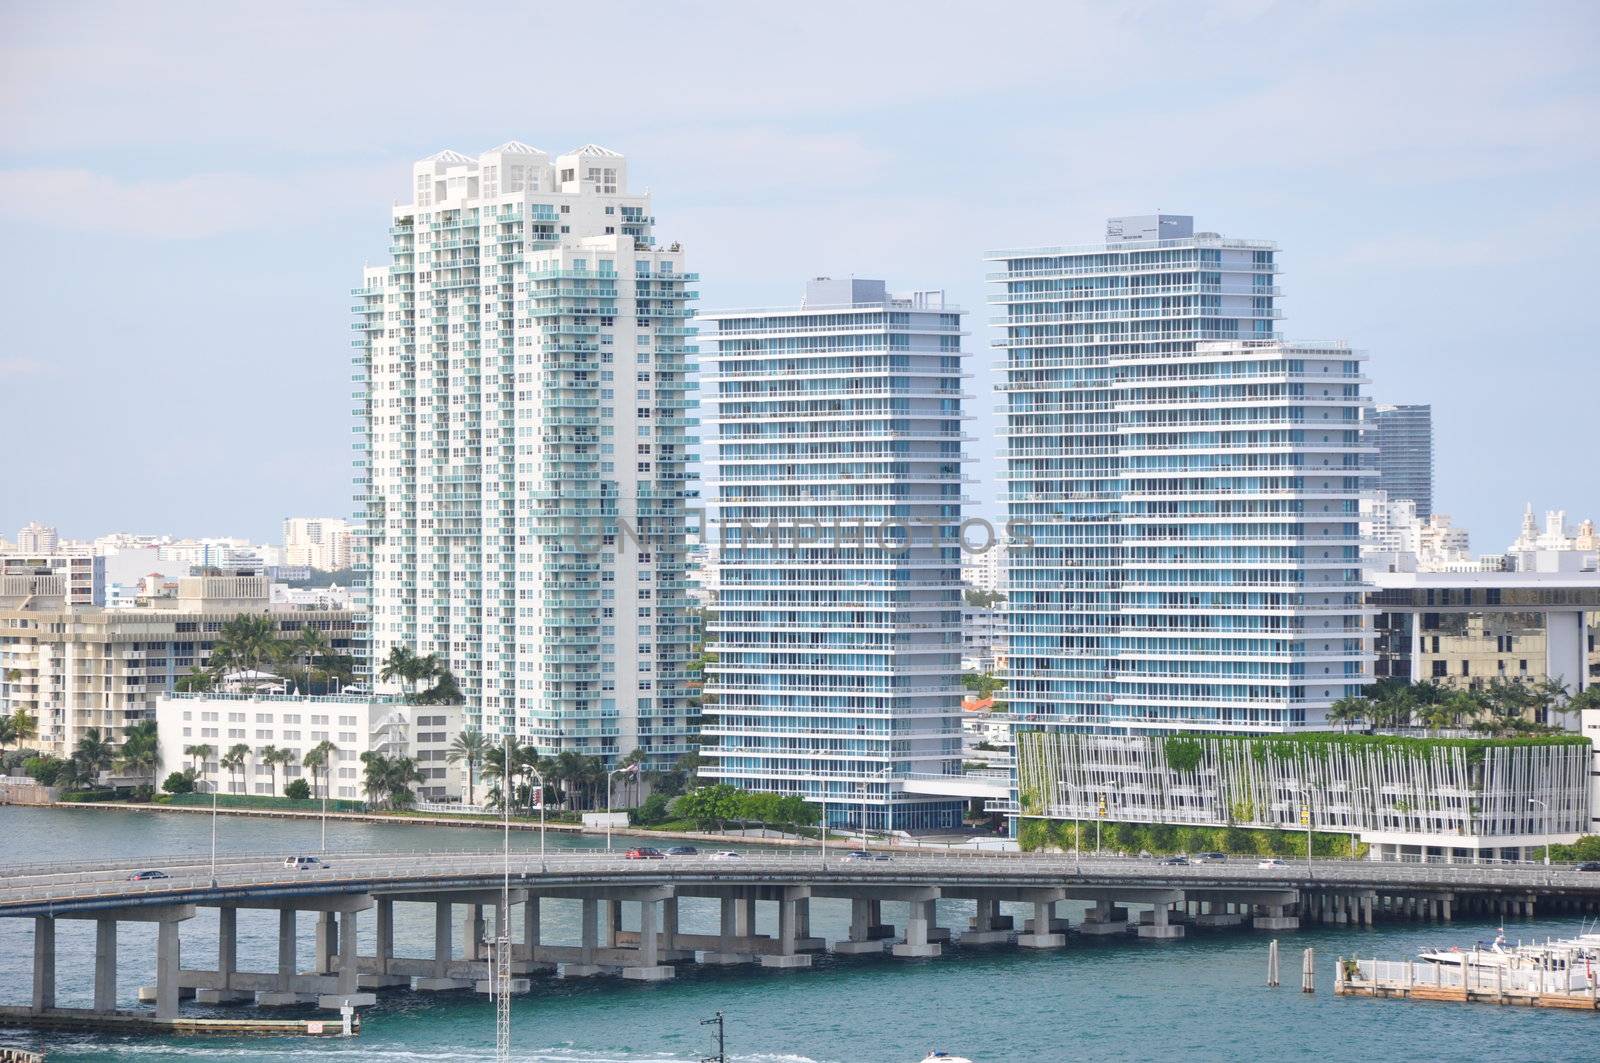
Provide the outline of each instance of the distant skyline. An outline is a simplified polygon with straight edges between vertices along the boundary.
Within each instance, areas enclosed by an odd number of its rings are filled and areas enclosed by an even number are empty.
[[[384,261],[387,204],[406,195],[410,162],[443,147],[473,153],[514,137],[555,153],[592,140],[628,154],[634,183],[651,188],[659,238],[683,243],[706,309],[785,303],[811,275],[884,277],[894,289],[943,288],[970,312],[979,514],[997,518],[993,366],[981,254],[990,248],[1098,242],[1107,216],[1162,209],[1195,215],[1196,228],[1280,243],[1286,339],[1345,340],[1367,352],[1376,402],[1433,404],[1436,433],[1436,508],[1472,531],[1474,550],[1498,550],[1515,537],[1524,503],[1600,518],[1591,409],[1600,379],[1592,329],[1562,308],[1588,305],[1597,217],[1598,9],[1582,3],[1285,3],[1239,0],[1222,4],[808,5],[803,9],[616,3],[605,16],[644,49],[621,62],[594,63],[592,18],[582,10],[479,4],[471,22],[503,39],[571,41],[540,52],[540,80],[573,88],[564,110],[530,109],[526,66],[461,57],[471,72],[424,95],[403,92],[404,72],[437,65],[437,41],[464,28],[460,13],[422,5],[0,5],[0,276],[9,327],[0,339],[0,414],[10,445],[0,478],[0,537],[36,518],[75,538],[118,530],[278,539],[284,515],[350,513],[350,298],[364,264]]]

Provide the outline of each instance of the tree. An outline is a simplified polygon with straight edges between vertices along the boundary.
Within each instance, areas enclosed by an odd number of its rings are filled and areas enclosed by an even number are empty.
[[[1005,596],[997,591],[979,589],[970,587],[965,590],[964,601],[967,606],[980,609],[991,609],[1006,600]]]
[[[266,745],[258,753],[258,760],[272,772],[272,793],[278,792],[278,769],[280,765],[286,766],[293,761],[295,755],[292,750],[281,748],[274,745]]]
[[[250,756],[250,747],[244,742],[233,744],[221,758],[219,762],[221,767],[227,769],[231,777],[235,777],[240,784],[236,792],[242,792],[242,776]]]
[[[174,771],[164,780],[161,787],[165,792],[175,795],[192,793],[195,787],[194,780],[192,776],[186,772],[180,771]]]
[[[220,677],[230,672],[239,673],[265,670],[266,666],[276,664],[282,654],[275,623],[269,615],[247,613],[236,616],[224,623],[208,660],[208,666],[215,677]]]
[[[0,716],[0,750],[16,740],[15,724],[13,718],[9,716]]]
[[[209,743],[186,745],[183,751],[185,756],[191,759],[191,773],[202,777],[205,773],[204,765],[216,751],[215,747]]]
[[[285,797],[296,800],[307,800],[311,798],[312,794],[311,788],[304,778],[296,778],[289,781],[285,786],[283,792]]]
[[[321,794],[325,799],[329,794],[329,784],[332,761],[337,756],[338,748],[330,740],[323,740],[305,754],[302,760],[303,766],[312,771],[314,780],[320,770],[322,778]]]
[[[638,793],[643,767],[647,759],[646,753],[639,747],[635,748],[618,761],[618,767],[627,771],[625,779],[632,792],[630,807],[635,806],[639,803]]]
[[[150,779],[147,789],[154,790],[155,776],[161,766],[156,722],[152,720],[143,720],[124,729],[124,740],[117,759],[118,770],[126,774]]]
[[[82,779],[90,783],[97,781],[100,774],[110,769],[114,761],[115,747],[108,737],[104,736],[99,728],[87,728],[79,738],[74,750],[72,759],[79,765]]]
[[[988,673],[972,672],[962,673],[962,683],[965,688],[973,692],[979,700],[991,697],[1006,686],[1006,680]]]
[[[308,694],[311,690],[315,666],[318,660],[330,652],[331,646],[323,633],[312,624],[308,622],[301,627],[291,643],[294,655],[303,660],[303,687]]]
[[[216,683],[216,676],[209,671],[196,667],[191,667],[190,672],[178,678],[175,682],[174,687],[176,691],[190,693],[209,692],[215,689]]]
[[[483,761],[490,748],[487,739],[478,728],[469,726],[464,728],[455,738],[446,753],[447,762],[453,764],[465,762],[468,794],[467,805],[475,805],[475,792],[474,788],[476,769]]]
[[[1345,696],[1333,702],[1328,711],[1327,718],[1330,723],[1337,723],[1343,729],[1352,724],[1358,725],[1373,718],[1374,704],[1370,698],[1354,696]]]
[[[11,741],[16,742],[20,748],[21,744],[37,737],[38,733],[38,721],[36,716],[30,713],[26,709],[19,707],[13,712],[9,718],[12,735]]]
[[[364,767],[364,786],[369,802],[377,806],[390,809],[408,806],[414,802],[415,795],[411,787],[423,779],[412,758],[403,756],[390,757],[374,752],[365,752],[360,757]]]
[[[420,660],[412,649],[402,646],[396,646],[391,649],[380,670],[380,679],[385,682],[398,682],[405,686],[408,702],[412,695],[419,674]]]
[[[721,783],[694,789],[678,797],[672,805],[674,815],[693,820],[701,830],[722,829],[727,821],[737,817],[741,807],[741,791],[730,785]]]

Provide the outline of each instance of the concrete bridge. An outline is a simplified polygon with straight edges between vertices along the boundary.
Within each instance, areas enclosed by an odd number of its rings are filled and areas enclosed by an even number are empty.
[[[212,864],[192,857],[16,867],[0,887],[0,917],[34,919],[32,1012],[56,1014],[55,932],[58,919],[92,920],[96,923],[93,1014],[115,1012],[118,925],[126,920],[158,923],[155,985],[140,992],[162,1018],[177,1017],[180,998],[270,1006],[371,1004],[374,989],[403,985],[419,992],[488,987],[487,937],[509,936],[515,974],[550,973],[565,978],[610,974],[643,981],[671,978],[676,964],[753,964],[783,968],[810,966],[814,952],[937,957],[945,944],[1055,948],[1066,945],[1069,926],[1056,910],[1061,900],[1091,903],[1075,933],[1169,939],[1184,936],[1186,926],[1291,929],[1306,921],[1368,925],[1381,918],[1448,919],[1460,911],[1531,916],[1536,908],[1600,912],[1600,874],[1553,868],[1324,861],[1261,869],[1253,860],[1173,867],[1146,860],[1008,854],[896,852],[886,861],[791,850],[720,860],[702,856],[637,861],[602,852],[512,853],[506,905],[500,853],[330,853],[327,868],[293,870],[276,857],[231,857]],[[237,913],[244,908],[278,912],[278,955],[274,971],[240,971],[237,960]],[[434,929],[432,953],[418,958],[395,955],[394,915],[396,903],[431,905]],[[197,969],[181,963],[178,928],[201,908],[217,909],[218,941],[214,962]],[[580,944],[556,945],[541,941],[541,900],[580,901]],[[810,931],[812,899],[838,899],[851,905],[848,934],[830,945]],[[678,901],[684,897],[713,899],[720,915],[717,933],[692,935],[679,930]],[[938,926],[936,900],[972,901],[972,914],[961,930]],[[315,913],[313,969],[298,969],[297,948],[302,912]],[[376,921],[374,954],[359,954],[356,929],[368,912]],[[776,934],[757,934],[756,910],[760,904],[776,905]],[[1019,929],[1001,903],[1031,905],[1032,916]],[[623,931],[623,905],[637,906],[639,931]],[[130,882],[131,872],[159,868],[167,878]],[[903,928],[885,922],[885,903],[904,913]],[[454,948],[459,916],[463,949]]]

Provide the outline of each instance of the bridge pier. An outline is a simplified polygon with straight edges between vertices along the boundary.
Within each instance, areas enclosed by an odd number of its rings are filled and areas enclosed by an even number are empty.
[[[799,951],[800,941],[799,925],[804,911],[809,909],[810,887],[786,887],[778,901],[778,952],[774,954],[760,954],[759,959],[760,966],[775,968],[803,968],[812,966],[811,955]]]
[[[851,907],[851,921],[847,939],[833,943],[832,950],[835,954],[846,955],[881,953],[884,948],[884,939],[872,937],[872,903],[868,898],[852,897],[850,901]]]
[[[998,897],[980,895],[975,901],[975,914],[969,921],[970,929],[960,935],[960,944],[965,945],[1009,944],[1013,936],[1012,929],[1013,922],[1012,917],[1000,914]]]
[[[93,1011],[104,1014],[116,1011],[117,993],[117,947],[118,921],[114,917],[97,919],[94,976]]]
[[[747,936],[740,933],[741,900],[733,896],[721,896],[719,900],[719,938],[716,950],[699,950],[696,954],[696,962],[707,965],[732,965],[752,962],[754,955],[735,951],[735,943],[740,937]]]
[[[253,1002],[256,994],[236,990],[233,984],[237,966],[237,907],[223,906],[218,908],[218,962],[216,978],[217,985],[213,987],[204,987],[195,989],[196,1003],[214,1004],[244,1002]]]
[[[34,916],[32,1011],[38,1013],[54,1008],[56,1003],[56,922],[53,916]]]
[[[1140,939],[1164,940],[1180,938],[1185,935],[1185,928],[1182,924],[1170,922],[1171,910],[1169,904],[1164,902],[1155,902],[1149,915],[1149,921],[1141,920],[1136,932]]]
[[[1128,924],[1128,911],[1126,907],[1116,906],[1110,898],[1097,898],[1093,907],[1086,911],[1084,919],[1079,927],[1079,934],[1094,936],[1102,936],[1124,934]]]
[[[941,955],[942,946],[929,939],[930,928],[935,921],[935,898],[909,900],[905,940],[890,946],[891,955],[903,958],[929,958]]]
[[[446,991],[468,987],[472,983],[465,979],[449,977],[453,950],[452,932],[453,904],[447,898],[435,901],[435,917],[434,950],[430,975],[413,977],[412,988],[417,991],[427,992]]]
[[[266,1007],[293,1006],[300,1002],[299,995],[292,990],[297,964],[297,911],[289,906],[279,910],[277,973],[274,989],[256,993],[257,1006]]]

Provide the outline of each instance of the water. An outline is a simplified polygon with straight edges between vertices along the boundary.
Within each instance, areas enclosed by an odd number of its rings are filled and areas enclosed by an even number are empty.
[[[932,1047],[960,1052],[982,1063],[1165,1060],[1449,1061],[1588,1060],[1600,1055],[1600,1015],[1518,1008],[1332,997],[1333,960],[1343,953],[1399,960],[1426,944],[1463,944],[1494,934],[1490,923],[1459,922],[1449,926],[1401,925],[1282,933],[1284,988],[1264,987],[1268,936],[1249,932],[1203,932],[1174,943],[1073,940],[1066,950],[954,949],[936,961],[819,957],[814,969],[794,971],[681,967],[677,980],[659,984],[541,979],[513,1005],[513,1057],[526,1063],[688,1063],[712,1051],[711,1028],[699,1024],[719,1009],[727,1015],[729,1059],[745,1063],[915,1063]],[[132,1039],[0,1031],[0,1042],[46,1049],[51,1060],[215,1060],[296,1063],[421,1063],[493,1059],[493,1010],[475,994],[429,996],[401,991],[383,994],[354,1040]],[[3,864],[76,856],[106,857],[209,852],[209,819],[194,815],[0,807]],[[334,823],[329,826],[329,849],[495,849],[501,842],[497,831]],[[319,842],[316,823],[222,817],[221,852],[314,852]],[[89,1004],[94,924],[63,919],[58,925],[58,1001],[66,1007]],[[30,992],[31,922],[0,918],[0,1003],[24,1003]],[[153,980],[154,929],[148,924],[123,923],[118,946],[124,963],[119,1002],[129,1008],[138,985]],[[275,914],[242,909],[239,916],[239,959],[244,969],[275,969]],[[419,956],[431,953],[432,917],[422,905],[396,905],[396,951]],[[215,914],[205,909],[181,931],[185,961],[198,967],[215,956]],[[576,903],[547,900],[542,906],[548,943],[576,943]],[[845,901],[814,900],[812,932],[838,938],[849,920]],[[683,900],[681,920],[685,932],[714,932],[711,902]],[[1507,925],[1511,938],[1572,933],[1572,922],[1538,919]],[[1317,948],[1318,993],[1298,992],[1299,948]],[[965,926],[971,903],[940,902],[941,926]],[[604,842],[550,835],[551,847],[593,846]],[[302,963],[309,963],[310,916],[302,916]],[[759,930],[771,933],[772,905],[762,905]],[[519,849],[538,846],[536,835],[513,835]],[[885,903],[885,918],[901,923],[903,907]],[[369,919],[362,925],[363,951],[371,949]]]

